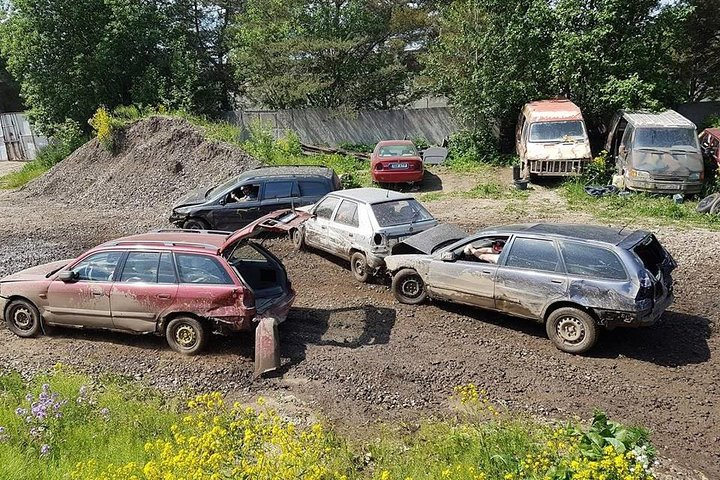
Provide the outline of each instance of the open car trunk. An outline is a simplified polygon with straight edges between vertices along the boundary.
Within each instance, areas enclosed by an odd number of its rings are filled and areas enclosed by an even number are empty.
[[[641,261],[651,277],[650,284],[642,285],[638,293],[638,300],[646,299],[651,300],[653,304],[659,303],[668,297],[672,295],[673,285],[671,274],[677,265],[673,258],[662,246],[653,234],[647,233],[639,238],[636,237],[630,249]]]

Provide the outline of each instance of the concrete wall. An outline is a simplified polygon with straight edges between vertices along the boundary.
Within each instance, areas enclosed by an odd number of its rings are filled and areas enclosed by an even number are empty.
[[[421,138],[425,139],[431,144],[441,144],[446,137],[460,129],[460,124],[454,117],[450,108],[445,107],[415,109],[349,112],[327,109],[312,109],[272,111],[250,110],[229,112],[225,114],[224,119],[245,128],[253,121],[261,120],[272,127],[277,139],[289,130],[296,132],[303,143],[318,145],[336,146],[341,143],[364,144],[372,145],[379,141],[388,139]]]

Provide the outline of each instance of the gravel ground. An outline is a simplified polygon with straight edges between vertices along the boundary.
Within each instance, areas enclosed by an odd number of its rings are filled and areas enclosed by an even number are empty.
[[[647,427],[661,454],[675,461],[663,461],[664,478],[706,478],[720,478],[720,416],[718,314],[720,308],[717,287],[720,282],[717,251],[720,233],[650,226],[680,263],[675,275],[677,299],[659,325],[644,329],[606,332],[589,356],[575,356],[557,351],[546,338],[543,326],[486,311],[435,302],[415,307],[396,304],[385,283],[357,285],[344,263],[315,252],[293,252],[288,242],[280,238],[266,243],[283,258],[299,296],[287,322],[281,326],[282,369],[277,376],[252,382],[253,340],[250,335],[213,339],[205,355],[188,358],[173,353],[160,338],[57,329],[37,339],[20,339],[0,327],[0,365],[31,375],[60,361],[92,374],[108,372],[134,377],[169,392],[218,389],[244,401],[260,394],[324,415],[342,431],[355,435],[372,434],[378,422],[402,420],[408,422],[451,413],[448,400],[454,386],[471,381],[487,389],[496,404],[542,418],[566,419],[576,415],[588,419],[596,407],[604,410],[615,420]],[[61,201],[19,193],[0,193],[0,276],[47,261],[76,255],[102,241],[159,226],[169,212],[159,208],[90,208],[83,201],[70,208]],[[536,189],[527,201],[447,199],[428,203],[428,207],[439,219],[457,222],[468,228],[526,220],[587,222],[593,219],[569,210],[552,190]],[[143,202],[159,201],[150,195]]]

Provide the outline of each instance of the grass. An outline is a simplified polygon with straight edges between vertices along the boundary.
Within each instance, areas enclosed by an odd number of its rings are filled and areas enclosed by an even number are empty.
[[[457,416],[455,420],[425,421],[410,431],[402,425],[387,425],[372,441],[342,438],[321,422],[300,428],[259,400],[254,406],[227,405],[220,393],[202,394],[181,405],[135,382],[114,378],[93,380],[61,366],[28,382],[15,373],[0,374],[0,478],[11,480],[26,478],[84,480],[195,478],[202,479],[250,478],[254,479],[321,480],[461,479],[490,480],[593,478],[647,480],[654,478],[645,470],[655,453],[643,430],[623,427],[597,411],[589,427],[574,423],[550,425],[510,414],[495,406],[484,391],[470,384],[456,388],[453,398]]]
[[[73,146],[62,142],[52,143],[41,150],[36,158],[32,161],[25,163],[21,169],[10,173],[0,177],[0,189],[14,189],[22,187],[32,180],[40,176],[55,165],[71,154],[74,150]]]
[[[584,210],[601,219],[642,223],[651,223],[689,227],[700,227],[715,230],[720,230],[720,215],[703,214],[695,212],[697,201],[686,201],[678,205],[668,196],[660,196],[638,193],[627,196],[612,196],[596,198],[586,194],[582,182],[572,181],[564,184],[560,191],[567,198],[569,209]]]

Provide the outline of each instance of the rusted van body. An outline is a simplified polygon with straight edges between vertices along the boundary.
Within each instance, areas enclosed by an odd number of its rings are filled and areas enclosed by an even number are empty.
[[[563,99],[530,102],[523,107],[519,117],[516,129],[516,150],[520,159],[523,175],[527,179],[530,175],[559,177],[579,175],[592,157],[587,131],[580,109],[571,101]]]

